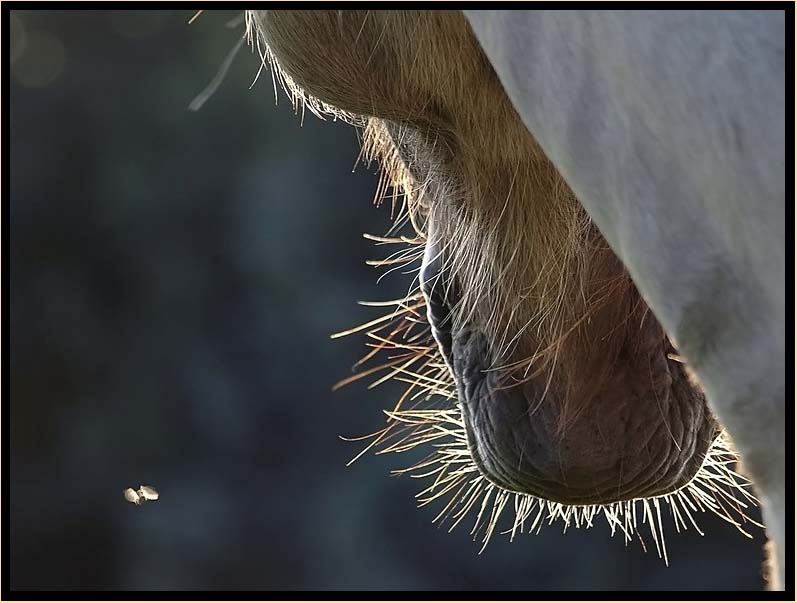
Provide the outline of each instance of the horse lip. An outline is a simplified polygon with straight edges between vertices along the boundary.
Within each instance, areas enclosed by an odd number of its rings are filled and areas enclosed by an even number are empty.
[[[661,391],[646,393],[659,398],[657,403],[631,398],[622,390],[618,396],[621,404],[615,407],[616,412],[602,415],[602,410],[592,409],[562,436],[557,433],[558,405],[554,395],[530,413],[542,385],[530,381],[519,388],[496,388],[496,373],[482,370],[482,359],[488,347],[485,336],[476,329],[466,328],[453,336],[453,368],[471,456],[483,475],[502,488],[566,504],[586,505],[603,504],[667,494],[687,484],[697,472],[717,432],[717,425],[701,394],[692,388],[683,374],[660,385]],[[660,417],[658,403],[663,405],[667,417]]]

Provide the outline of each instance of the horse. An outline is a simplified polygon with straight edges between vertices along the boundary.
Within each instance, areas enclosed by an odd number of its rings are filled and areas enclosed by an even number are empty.
[[[400,199],[396,231],[409,227],[411,234],[383,237],[378,243],[403,245],[384,265],[420,263],[413,289],[382,319],[364,325],[377,350],[393,353],[379,368],[410,385],[370,445],[397,452],[434,442],[433,455],[408,470],[436,476],[421,501],[449,500],[441,515],[457,524],[473,510],[487,544],[505,507],[515,507],[510,533],[538,529],[546,518],[586,526],[599,514],[629,539],[636,530],[638,507],[666,560],[661,508],[670,505],[676,526],[690,524],[697,509],[716,512],[743,531],[744,506],[755,500],[741,475],[729,467],[738,454],[759,495],[770,540],[770,589],[783,588],[785,533],[785,20],[779,11],[247,11],[247,35],[296,105],[363,127],[364,153],[384,167],[383,192],[392,187]]]

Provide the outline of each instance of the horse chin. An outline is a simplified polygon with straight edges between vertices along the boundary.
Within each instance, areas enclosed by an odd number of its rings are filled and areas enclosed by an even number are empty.
[[[451,361],[471,453],[475,464],[489,480],[506,490],[528,494],[556,502],[574,505],[595,505],[665,495],[685,486],[697,473],[719,430],[702,394],[692,386],[678,363],[667,358],[663,348],[659,357],[647,359],[659,376],[654,385],[650,385],[650,376],[620,369],[576,416],[563,426],[564,388],[543,377],[530,378],[514,385],[503,383],[500,372],[485,370],[490,348],[486,338],[477,330],[463,328],[453,337]]]
[[[700,389],[693,383],[658,321],[648,311],[628,314],[624,330],[616,329],[617,316],[596,314],[585,335],[560,342],[555,365],[538,367],[517,362],[517,358],[528,357],[538,342],[514,350],[514,358],[502,358],[486,332],[472,324],[457,324],[451,309],[459,300],[457,287],[444,267],[438,244],[429,243],[426,250],[421,277],[432,332],[455,383],[472,461],[487,479],[503,489],[569,505],[597,505],[667,495],[685,486],[695,477],[720,430]],[[521,366],[512,373],[500,366]],[[638,296],[634,289],[621,295]],[[625,300],[621,298],[613,306],[620,307]]]

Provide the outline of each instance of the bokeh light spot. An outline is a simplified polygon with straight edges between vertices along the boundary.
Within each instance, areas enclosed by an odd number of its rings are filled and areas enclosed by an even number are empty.
[[[24,53],[27,41],[25,28],[20,18],[13,12],[10,13],[10,29],[9,33],[10,47],[10,63],[14,64],[22,55]]]
[[[22,84],[31,87],[43,87],[52,83],[63,73],[66,60],[66,55],[64,46],[58,38],[48,32],[40,31],[33,31],[28,33],[24,50],[12,67],[13,76]]]

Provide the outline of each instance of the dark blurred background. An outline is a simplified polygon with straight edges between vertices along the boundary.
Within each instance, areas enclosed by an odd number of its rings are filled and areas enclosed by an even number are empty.
[[[198,113],[186,107],[213,77],[243,31],[224,25],[238,13],[207,11],[191,26],[188,11],[12,12],[10,18],[11,256],[11,488],[3,502],[11,506],[11,587],[15,589],[759,589],[762,535],[757,528],[753,542],[714,517],[698,517],[708,536],[669,530],[670,568],[652,551],[611,538],[603,520],[593,530],[562,533],[560,524],[510,543],[499,535],[480,557],[464,525],[450,534],[430,523],[440,507],[416,510],[414,496],[423,483],[387,473],[410,462],[401,456],[366,456],[347,469],[359,446],[337,438],[374,432],[395,400],[390,387],[369,392],[359,383],[332,394],[329,386],[345,375],[364,350],[362,336],[330,341],[329,334],[379,315],[355,305],[356,299],[392,299],[405,293],[410,277],[398,274],[377,284],[378,271],[363,261],[382,255],[361,233],[383,234],[390,225],[389,209],[372,207],[376,168],[354,167],[359,145],[353,128],[307,116],[302,127],[282,92],[277,106],[268,72],[248,89],[259,67],[258,57],[243,47],[218,91]],[[160,489],[160,501],[137,508],[122,499],[122,489],[144,483]]]

